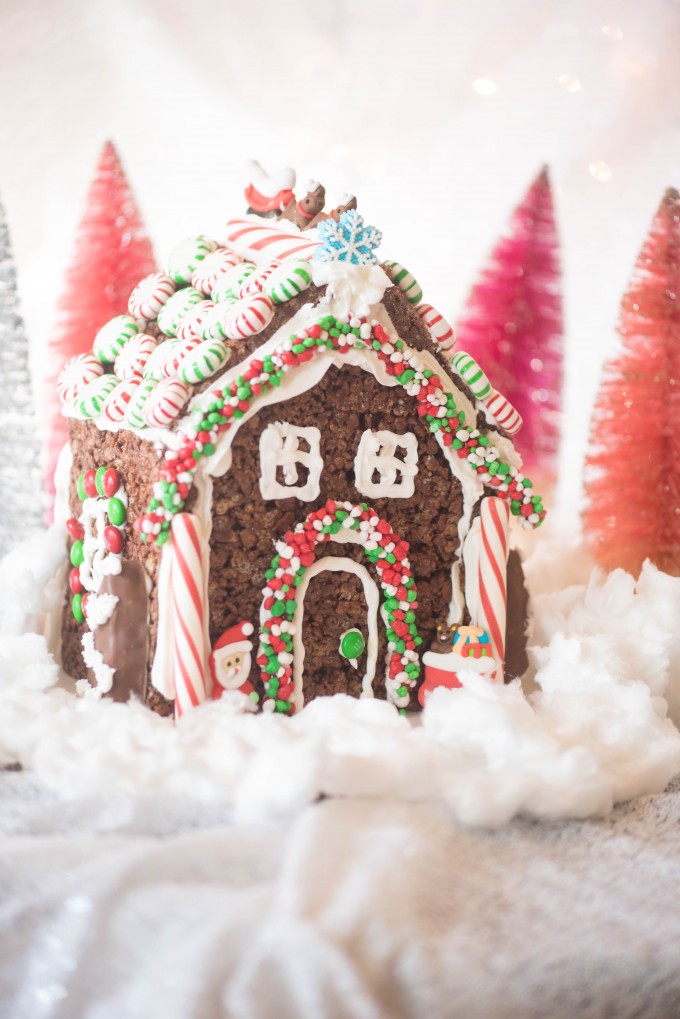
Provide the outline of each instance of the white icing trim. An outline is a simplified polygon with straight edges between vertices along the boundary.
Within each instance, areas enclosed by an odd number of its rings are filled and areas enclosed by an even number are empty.
[[[113,594],[105,593],[103,594],[90,594],[87,603],[87,610],[86,619],[88,626],[91,631],[95,631],[98,627],[109,621],[119,601],[118,597]]]
[[[99,495],[93,498],[85,498],[79,519],[82,523],[84,528],[83,550],[84,560],[79,569],[81,582],[86,591],[95,593],[99,591],[103,577],[110,575],[120,575],[122,568],[121,554],[107,551],[104,542],[104,530],[107,525],[108,497]],[[121,484],[115,496],[127,507],[127,497]]]
[[[418,472],[418,445],[416,435],[411,432],[399,434],[386,430],[374,431],[368,428],[361,436],[354,463],[355,486],[359,492],[370,498],[410,498],[415,492],[415,476]],[[402,448],[407,452],[403,461],[395,456],[397,448]],[[376,469],[380,476],[378,482],[373,482],[372,478]]]
[[[300,711],[304,705],[303,686],[303,670],[305,650],[302,638],[302,631],[304,616],[304,599],[310,580],[319,573],[327,570],[333,572],[347,572],[358,576],[363,586],[367,607],[368,638],[366,648],[367,658],[366,669],[362,681],[362,697],[374,697],[373,682],[375,675],[379,642],[377,619],[380,602],[380,592],[378,586],[364,566],[347,557],[341,556],[326,556],[315,561],[306,571],[296,593],[297,608],[293,618],[293,673],[294,691],[292,697],[296,712]],[[342,533],[344,540],[351,541],[353,532],[340,532],[332,537],[337,541]]]
[[[301,427],[285,422],[272,422],[261,432],[259,445],[261,474],[258,485],[264,500],[295,497],[302,501],[312,501],[318,497],[320,490],[320,478],[323,467],[323,460],[320,454],[320,430],[315,427]],[[298,465],[306,467],[308,472],[305,484],[299,484]],[[309,444],[309,452],[299,449],[300,438]],[[277,482],[278,467],[282,468],[284,484]]]
[[[378,264],[357,265],[340,261],[323,262],[319,261],[311,261],[313,283],[318,286],[326,286],[327,290],[321,300],[324,313],[342,317],[351,313],[356,316],[361,317],[370,315],[372,308],[382,300],[385,290],[393,285],[391,280]]]
[[[168,541],[163,547],[157,579],[158,613],[157,639],[150,677],[151,684],[167,699],[174,700],[175,693],[173,657],[174,642],[173,634],[172,561],[173,556],[172,542]],[[200,519],[203,556],[204,604],[208,606],[208,590],[210,557],[209,542],[212,526],[212,500],[213,482],[210,476],[197,472],[194,480],[197,496],[192,512]],[[204,623],[204,645],[209,654],[209,611],[206,611]],[[206,697],[210,698],[212,680],[208,669],[206,676]]]
[[[94,633],[87,631],[81,638],[83,660],[86,666],[93,671],[96,684],[94,688],[85,680],[81,680],[76,683],[76,692],[81,695],[94,695],[98,697],[111,691],[113,680],[116,669],[107,665],[100,651],[95,648],[94,641]]]

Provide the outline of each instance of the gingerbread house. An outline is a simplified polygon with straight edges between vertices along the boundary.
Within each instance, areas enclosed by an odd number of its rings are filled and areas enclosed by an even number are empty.
[[[58,465],[58,515],[68,536],[70,561],[61,634],[61,660],[82,692],[125,700],[133,693],[159,713],[178,713],[231,690],[242,707],[293,713],[317,695],[339,693],[386,698],[402,711],[420,707],[428,690],[476,670],[493,682],[522,672],[525,599],[518,562],[508,558],[508,520],[532,529],[546,512],[522,469],[512,438],[522,422],[469,355],[455,349],[453,332],[403,265],[377,256],[381,233],[365,223],[350,195],[326,213],[324,189],[314,181],[297,200],[292,170],[270,179],[253,163],[245,216],[228,221],[220,242],[199,235],[177,246],[162,271],[143,279],[130,296],[129,309],[98,331],[91,352],[71,359],[59,377],[59,393],[70,422],[70,440]]]

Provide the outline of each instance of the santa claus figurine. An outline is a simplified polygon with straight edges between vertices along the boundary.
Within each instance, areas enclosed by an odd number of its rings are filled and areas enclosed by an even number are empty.
[[[212,699],[220,699],[225,691],[239,691],[248,696],[254,705],[258,703],[259,697],[248,677],[251,669],[251,653],[254,645],[248,638],[253,632],[253,625],[245,620],[227,629],[216,641],[209,659],[209,664],[213,682]]]

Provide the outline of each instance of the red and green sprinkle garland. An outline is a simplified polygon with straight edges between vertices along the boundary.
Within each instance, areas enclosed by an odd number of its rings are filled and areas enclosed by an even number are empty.
[[[415,686],[420,672],[417,649],[422,643],[416,627],[417,592],[408,557],[409,545],[367,505],[329,500],[323,507],[309,514],[305,521],[286,533],[283,540],[276,543],[277,554],[266,573],[267,585],[264,591],[263,612],[260,633],[260,653],[257,659],[265,689],[264,708],[287,714],[294,714],[295,707],[290,698],[293,693],[293,619],[297,608],[296,591],[307,569],[314,562],[316,546],[331,540],[342,530],[356,533],[356,539],[378,571],[383,594],[389,657],[387,685],[388,699],[403,711],[410,699],[409,691]]]
[[[133,524],[145,542],[151,540],[160,545],[168,541],[173,514],[182,510],[200,460],[214,453],[219,435],[229,430],[233,422],[243,417],[259,396],[280,385],[285,375],[324,349],[345,353],[352,347],[373,352],[384,367],[418,403],[418,414],[424,418],[431,432],[440,434],[442,444],[455,450],[459,458],[466,460],[484,484],[509,501],[512,514],[522,518],[523,527],[530,529],[539,526],[546,514],[540,496],[532,494],[532,482],[503,460],[487,436],[464,427],[464,411],[457,408],[453,395],[444,391],[442,378],[433,370],[419,368],[418,352],[412,350],[401,340],[388,334],[380,324],[356,318],[344,321],[329,315],[298,334],[293,335],[269,354],[251,360],[243,373],[224,387],[211,392],[212,401],[209,405],[194,412],[196,420],[178,451],[167,450],[147,512]]]

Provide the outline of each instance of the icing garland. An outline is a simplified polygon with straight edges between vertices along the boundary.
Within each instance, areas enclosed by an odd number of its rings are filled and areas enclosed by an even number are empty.
[[[86,619],[88,597],[98,591],[101,578],[97,579],[95,573],[120,573],[120,559],[124,545],[123,529],[127,519],[127,497],[122,487],[118,471],[111,467],[102,466],[97,469],[91,469],[80,474],[77,481],[77,495],[84,505],[80,518],[71,517],[66,522],[66,528],[73,541],[69,555],[72,566],[69,576],[69,586],[72,593],[71,609],[74,617],[79,624]],[[93,519],[96,524],[96,530],[91,529]]]
[[[423,643],[416,626],[417,592],[408,557],[409,545],[365,503],[337,502],[330,500],[286,534],[276,545],[277,553],[265,575],[267,579],[262,607],[260,631],[260,653],[257,659],[265,689],[263,709],[288,714],[294,714],[295,706],[290,699],[294,691],[292,622],[297,606],[295,595],[307,569],[314,562],[316,548],[344,529],[354,532],[367,557],[377,568],[384,597],[383,606],[388,644],[387,698],[403,712],[410,701],[410,691],[416,684],[421,670],[416,649]]]
[[[243,373],[222,388],[211,391],[212,402],[205,408],[195,408],[193,422],[180,449],[166,451],[146,514],[136,520],[134,526],[144,540],[162,544],[168,541],[172,517],[183,508],[199,461],[214,454],[218,437],[249,411],[260,395],[279,385],[286,374],[321,351],[328,349],[342,353],[354,347],[373,351],[384,367],[418,403],[418,412],[433,433],[439,433],[442,445],[453,449],[476,473],[481,481],[510,503],[511,514],[520,517],[525,530],[538,527],[546,515],[541,496],[532,494],[533,483],[504,460],[489,438],[477,430],[464,428],[464,411],[458,409],[453,394],[444,391],[442,377],[430,369],[421,370],[417,353],[395,336],[390,336],[379,323],[353,318],[343,321],[329,314],[259,359],[252,358]]]

